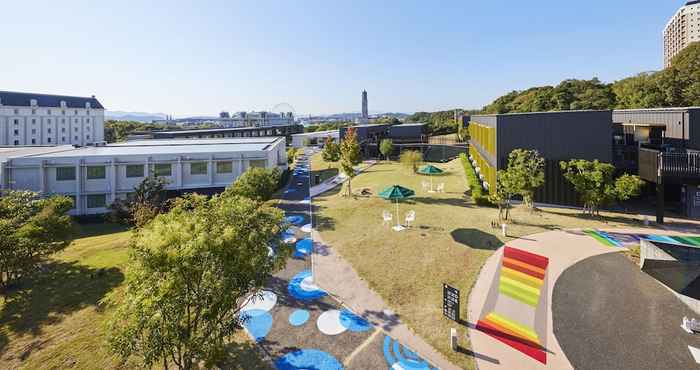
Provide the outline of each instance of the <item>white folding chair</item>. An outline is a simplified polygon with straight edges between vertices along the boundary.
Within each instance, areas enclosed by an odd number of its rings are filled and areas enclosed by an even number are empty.
[[[383,218],[383,225],[390,225],[393,218],[392,213],[386,210],[384,210],[382,214]]]
[[[429,187],[429,183],[425,181],[422,181],[421,186],[423,191],[427,191]]]
[[[414,210],[410,210],[410,211],[406,213],[405,220],[407,227],[409,227],[411,226],[411,222],[415,222],[415,212]]]
[[[443,183],[441,183],[437,185],[436,190],[438,192],[444,193],[445,189],[445,184]]]

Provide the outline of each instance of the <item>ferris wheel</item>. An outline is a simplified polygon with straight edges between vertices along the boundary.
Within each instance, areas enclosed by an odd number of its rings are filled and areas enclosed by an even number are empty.
[[[274,113],[292,113],[293,116],[296,116],[296,113],[294,107],[287,103],[279,103],[274,106],[270,111]]]

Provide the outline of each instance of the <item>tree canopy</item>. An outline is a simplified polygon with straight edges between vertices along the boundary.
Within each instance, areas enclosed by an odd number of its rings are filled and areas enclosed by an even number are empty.
[[[688,46],[672,60],[672,66],[657,72],[646,72],[611,83],[604,83],[596,78],[589,80],[568,79],[555,86],[534,87],[520,91],[513,91],[496,99],[482,110],[486,113],[505,113],[591,109],[623,109],[686,106],[700,106],[700,41]]]
[[[223,194],[226,196],[239,196],[244,197],[258,201],[266,201],[272,198],[273,195],[280,185],[281,174],[278,168],[274,168],[270,169],[257,167],[252,167],[247,170],[226,189]]]
[[[72,220],[67,213],[72,207],[73,203],[70,198],[63,196],[42,197],[36,193],[28,191],[8,191],[1,194],[0,199],[0,287],[5,287],[19,278],[33,271],[43,258],[64,248],[70,243],[74,234]]]
[[[282,211],[242,197],[214,197],[208,200],[205,196],[190,195],[176,201],[171,211],[157,216],[153,221],[135,233],[130,246],[131,253],[126,275],[126,289],[109,297],[108,302],[118,306],[108,324],[108,338],[111,349],[122,358],[134,356],[141,359],[145,368],[158,364],[166,368],[171,365],[183,370],[198,367],[200,363],[209,369],[225,355],[225,340],[240,328],[243,318],[240,302],[253,293],[258,293],[272,273],[283,266],[289,251],[279,243],[278,236],[284,226]],[[278,252],[270,254],[271,248]]]
[[[342,172],[348,177],[347,186],[347,195],[352,196],[351,180],[356,176],[355,166],[359,164],[361,160],[360,147],[357,139],[357,135],[354,129],[348,129],[340,145],[340,163]]]

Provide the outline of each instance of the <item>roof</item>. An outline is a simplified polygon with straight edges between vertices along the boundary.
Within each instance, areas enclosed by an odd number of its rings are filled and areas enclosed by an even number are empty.
[[[700,110],[700,107],[675,107],[655,108],[651,108],[629,109],[619,109],[613,110],[613,113],[625,113],[646,112],[654,112],[658,113],[671,112],[675,112],[695,110]],[[697,1],[700,3],[700,0]]]
[[[143,146],[183,146],[202,145],[225,144],[271,144],[280,139],[280,137],[249,137],[247,138],[214,138],[200,139],[196,138],[190,139],[183,138],[171,139],[144,139],[132,140],[120,143],[108,144],[109,147]]]
[[[76,148],[71,145],[64,145],[60,146],[20,146],[0,147],[0,162],[1,162],[7,159],[38,155],[55,152],[64,151],[74,150]]]
[[[339,136],[339,129],[334,129],[336,130],[330,130],[320,131],[301,133],[297,134],[293,134],[292,137],[316,136],[333,135]]]
[[[43,94],[16,92],[0,91],[0,104],[7,106],[23,106],[30,107],[30,99],[36,99],[39,107],[53,107],[60,108],[61,101],[65,101],[67,108],[85,108],[86,103],[90,103],[91,108],[96,109],[104,109],[101,103],[94,97],[81,97]]]
[[[282,127],[292,126],[296,126],[300,124],[293,123],[288,125],[261,126],[249,127],[220,128],[206,129],[179,130],[156,131],[148,132],[155,135],[170,134],[177,134],[184,135],[189,134],[212,133],[224,132],[235,131],[252,130],[263,129],[274,129]]]
[[[71,146],[53,147],[54,150],[38,151],[30,151],[33,147],[18,147],[19,153],[15,157],[46,159],[92,157],[112,157],[136,155],[175,155],[204,154],[256,152],[266,151],[270,149],[272,144],[285,139],[283,138],[259,138],[271,140],[242,140],[238,138],[228,139],[206,139],[184,140],[180,139],[164,140],[147,140],[129,143],[113,144],[102,146],[73,147]],[[0,160],[4,153],[0,150]]]
[[[578,113],[589,113],[598,112],[596,113],[605,112],[610,112],[613,110],[566,110],[562,111],[551,111],[529,112],[516,112],[512,113],[490,114],[475,114],[471,116],[471,118],[484,117],[492,117],[509,116],[524,115],[547,114],[555,114]]]

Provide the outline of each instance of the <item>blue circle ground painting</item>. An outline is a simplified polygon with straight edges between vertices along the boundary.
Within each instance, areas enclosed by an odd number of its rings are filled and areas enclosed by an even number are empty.
[[[384,356],[388,364],[390,369],[421,370],[434,370],[429,363],[421,358],[414,352],[402,345],[397,341],[388,336],[385,336],[383,348]]]
[[[289,353],[276,360],[275,365],[278,370],[299,370],[303,369],[324,370],[342,370],[344,369],[341,363],[334,357],[326,352],[314,349],[301,349]]]
[[[313,243],[312,239],[308,238],[306,238],[296,242],[295,247],[294,257],[297,258],[303,258],[311,254],[312,252],[313,247]]]
[[[246,310],[241,314],[245,316],[243,323],[243,325],[250,335],[252,337],[257,341],[262,341],[269,332],[272,326],[273,318],[267,311],[260,309],[253,309],[251,310]]]
[[[313,278],[310,270],[304,270],[293,277],[288,286],[288,292],[296,299],[304,301],[309,301],[321,298],[328,294],[313,283]]]
[[[371,325],[368,321],[346,309],[343,309],[340,314],[340,322],[342,326],[353,332],[363,332],[372,329]]]
[[[306,323],[309,319],[310,315],[309,311],[301,309],[299,309],[292,312],[289,317],[289,323],[293,326],[300,326]]]
[[[304,216],[298,215],[290,215],[285,217],[285,221],[292,224],[297,225],[303,225],[305,220]]]

